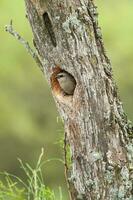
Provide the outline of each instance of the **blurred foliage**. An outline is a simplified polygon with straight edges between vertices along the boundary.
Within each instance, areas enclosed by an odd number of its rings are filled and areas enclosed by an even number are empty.
[[[37,162],[36,166],[33,169],[28,163],[24,163],[20,160],[19,160],[21,168],[24,172],[26,177],[26,180],[24,180],[18,177],[8,173],[2,173],[0,174],[4,176],[4,184],[1,180],[0,183],[0,200],[62,200],[64,199],[61,188],[60,186],[57,194],[55,194],[55,192],[45,185],[43,176],[42,175],[42,167],[49,162],[51,161],[49,160],[43,160],[44,151],[43,147],[42,150]]]
[[[25,162],[32,164],[34,164],[41,147],[44,146],[46,158],[62,157],[62,153],[57,142],[62,137],[63,131],[62,124],[57,122],[57,113],[53,99],[50,93],[49,87],[45,79],[30,56],[29,56],[24,48],[8,34],[4,31],[4,27],[12,19],[16,30],[27,40],[32,44],[32,35],[31,30],[25,15],[24,0],[19,1],[17,0],[12,1],[2,0],[0,2],[0,171],[5,170],[18,176],[23,177],[24,175],[19,168],[17,157],[21,158]],[[101,27],[108,56],[110,57],[113,66],[114,76],[118,86],[120,95],[123,102],[125,111],[128,115],[129,119],[133,120],[133,108],[132,104],[133,100],[133,55],[133,41],[132,37],[133,33],[133,27],[132,23],[133,17],[133,1],[129,0],[109,0],[97,0],[99,15],[99,23]],[[46,182],[50,187],[58,188],[59,184],[65,188],[64,171],[62,164],[55,161],[53,161],[46,166],[44,171]]]
[[[132,23],[133,17],[133,1],[131,0],[116,0],[118,1],[112,0],[108,1],[104,0],[97,0],[98,9],[99,13],[99,23],[102,29],[103,36],[105,45],[107,52],[108,55],[111,60],[112,65],[114,73],[115,80],[117,84],[119,90],[119,94],[123,103],[125,112],[127,113],[129,119],[133,121],[133,27]]]

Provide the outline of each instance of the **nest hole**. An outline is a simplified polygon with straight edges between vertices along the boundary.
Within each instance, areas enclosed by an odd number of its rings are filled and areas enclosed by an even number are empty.
[[[74,77],[68,72],[64,70],[57,66],[54,68],[53,67],[53,72],[50,79],[51,80],[51,84],[52,88],[53,91],[56,96],[62,96],[64,98],[73,97],[74,92],[76,87],[76,81]],[[71,80],[70,84],[73,84],[73,92],[71,94],[66,92],[65,89],[64,91],[60,84],[57,77],[60,73],[61,74],[62,73],[67,73],[70,78],[70,82]],[[66,82],[66,86],[67,88],[67,84]]]

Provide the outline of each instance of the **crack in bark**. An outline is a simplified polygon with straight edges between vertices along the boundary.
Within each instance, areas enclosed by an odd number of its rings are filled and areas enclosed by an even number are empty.
[[[104,56],[105,60],[109,65],[110,63],[110,61],[107,55],[106,54],[106,53],[103,42],[102,37],[102,35],[100,27],[98,27],[98,23],[97,19],[98,15],[97,8],[91,0],[90,2],[89,0],[87,9],[89,16],[90,16],[93,27],[95,38],[95,42],[96,40],[97,47],[99,51],[100,56],[101,54],[101,61],[102,59],[103,54]],[[102,51],[102,55],[101,53]]]
[[[57,45],[55,34],[54,32],[52,23],[49,17],[49,15],[46,11],[43,15],[43,19],[45,26],[47,30],[52,43],[55,48]]]

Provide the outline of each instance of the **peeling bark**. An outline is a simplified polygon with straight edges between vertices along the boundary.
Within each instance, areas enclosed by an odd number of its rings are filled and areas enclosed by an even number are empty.
[[[101,32],[97,20],[98,13],[92,0],[44,0],[25,0],[26,6],[27,14],[33,33],[35,45],[42,60],[44,72],[51,87],[56,104],[60,114],[64,121],[65,129],[71,152],[71,165],[66,167],[68,181],[71,195],[71,199],[98,200],[132,199],[133,191],[132,183],[133,179],[133,159],[132,126],[128,121],[123,109],[117,93],[117,89],[112,76],[111,65],[104,49]],[[62,70],[64,70],[71,74],[76,79],[76,88],[73,95],[64,96],[58,85],[55,87],[52,86],[51,79],[57,66]],[[58,92],[53,89],[58,87]]]

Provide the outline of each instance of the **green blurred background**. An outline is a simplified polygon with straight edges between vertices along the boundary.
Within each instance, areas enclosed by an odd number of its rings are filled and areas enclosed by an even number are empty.
[[[43,146],[45,153],[44,159],[53,158],[62,158],[62,152],[58,141],[62,138],[63,130],[60,120],[57,120],[58,114],[52,97],[47,82],[34,62],[23,47],[7,33],[4,31],[4,27],[12,18],[14,26],[23,37],[32,44],[32,34],[29,25],[25,16],[24,0],[16,0],[11,1],[7,0],[0,0],[0,171],[7,171],[20,177],[24,178],[24,173],[20,168],[17,159],[18,157],[34,166]],[[102,29],[105,45],[108,55],[111,60],[113,66],[114,76],[118,86],[120,95],[124,105],[124,107],[129,119],[133,120],[133,109],[132,105],[133,99],[133,37],[133,0],[97,0],[97,2],[99,13],[99,22]],[[63,166],[60,162],[52,161],[44,165],[43,172],[44,170],[45,183],[56,190],[61,186],[65,197],[66,189]]]

